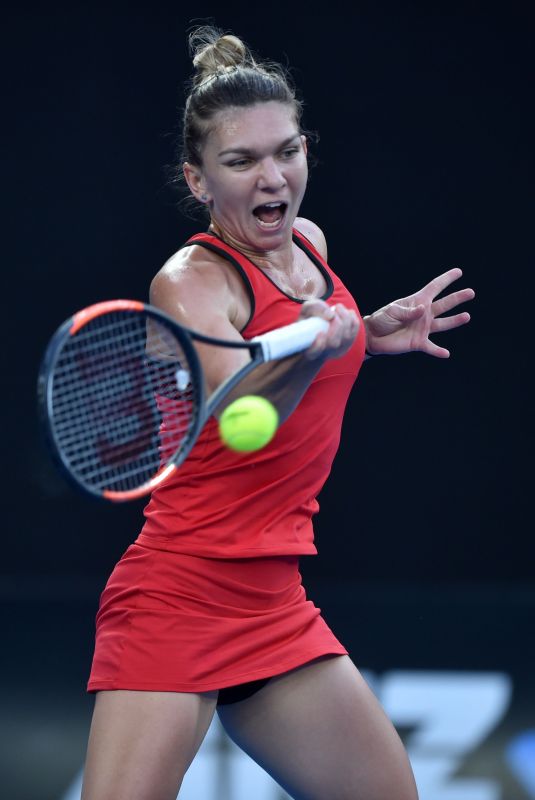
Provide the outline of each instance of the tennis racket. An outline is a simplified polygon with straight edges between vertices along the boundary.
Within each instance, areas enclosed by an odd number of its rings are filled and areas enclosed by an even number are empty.
[[[286,357],[307,348],[319,332],[327,329],[328,323],[317,317],[309,318],[242,342],[219,340],[182,327],[166,314],[145,303],[129,300],[116,300],[98,303],[81,310],[62,324],[50,340],[41,364],[38,380],[39,412],[45,435],[57,465],[73,484],[93,496],[115,502],[137,499],[149,493],[171,475],[188,456],[205,423],[225,397],[259,364]],[[205,384],[201,364],[193,342],[223,347],[248,349],[252,359],[220,386],[209,398],[205,398]]]

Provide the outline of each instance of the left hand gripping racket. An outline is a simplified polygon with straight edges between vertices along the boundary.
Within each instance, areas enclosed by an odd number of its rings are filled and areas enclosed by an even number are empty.
[[[259,364],[291,355],[307,348],[319,332],[328,329],[328,323],[318,317],[307,318],[243,342],[224,341],[184,328],[158,309],[138,301],[115,300],[98,303],[81,310],[63,323],[50,340],[41,365],[38,381],[39,410],[46,437],[56,462],[69,479],[92,496],[118,502],[136,499],[149,493],[175,471],[188,456],[204,424],[227,394]],[[194,341],[217,346],[248,349],[252,359],[206,399],[202,367],[194,345]]]

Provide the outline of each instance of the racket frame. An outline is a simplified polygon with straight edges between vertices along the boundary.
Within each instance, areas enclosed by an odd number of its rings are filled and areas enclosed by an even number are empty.
[[[179,325],[169,316],[163,312],[139,301],[129,300],[112,300],[94,304],[83,309],[62,323],[50,339],[41,363],[38,376],[38,412],[43,438],[56,466],[72,487],[95,499],[116,502],[124,502],[144,497],[172,474],[187,456],[194,445],[201,427],[204,423],[205,389],[203,375],[200,361],[187,329]],[[193,423],[179,451],[184,457],[176,458],[177,452],[147,481],[132,489],[117,491],[109,489],[99,490],[78,478],[76,472],[72,469],[62,448],[58,446],[54,422],[53,407],[54,372],[65,342],[93,320],[114,311],[131,312],[136,314],[141,312],[166,325],[178,340],[187,358],[192,380],[196,388],[197,403]]]

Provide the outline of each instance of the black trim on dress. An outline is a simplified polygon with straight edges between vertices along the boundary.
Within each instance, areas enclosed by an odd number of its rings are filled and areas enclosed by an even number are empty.
[[[215,253],[230,262],[236,269],[244,282],[250,303],[250,313],[246,323],[240,330],[240,332],[244,330],[254,317],[256,306],[254,293],[247,274],[237,259],[225,250],[212,243],[200,240],[196,241],[189,241],[184,244],[183,247],[198,245],[203,247]],[[215,235],[211,233],[208,235]]]
[[[244,282],[250,303],[250,314],[246,323],[239,331],[243,331],[250,323],[254,316],[256,308],[254,293],[247,274],[237,259],[225,250],[213,243],[201,240],[189,240],[182,247],[197,245],[204,247],[225,259],[235,267]],[[292,241],[309,257],[324,279],[326,286],[326,290],[319,299],[327,301],[334,291],[334,285],[330,274],[312,250],[307,246],[306,242],[313,246],[304,234],[292,231]],[[302,305],[305,301],[304,299],[295,297],[286,292],[279,286],[259,267],[245,254],[239,253],[256,269],[283,295],[292,301]],[[218,234],[207,230],[206,234],[216,239],[224,241]]]

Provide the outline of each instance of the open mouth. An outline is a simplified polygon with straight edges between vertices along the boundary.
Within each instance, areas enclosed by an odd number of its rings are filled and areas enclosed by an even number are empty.
[[[286,203],[277,201],[260,205],[253,209],[253,214],[259,223],[264,227],[270,228],[277,227],[284,218],[287,207]]]

